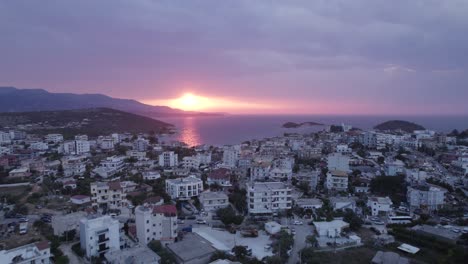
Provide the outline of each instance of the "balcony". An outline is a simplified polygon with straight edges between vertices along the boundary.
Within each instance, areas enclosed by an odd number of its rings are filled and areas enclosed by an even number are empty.
[[[110,238],[106,237],[104,238],[99,238],[98,243],[99,244],[101,244],[110,240],[108,239]]]
[[[98,253],[102,253],[110,249],[108,248],[110,247],[105,247],[101,248],[101,246],[98,250]]]

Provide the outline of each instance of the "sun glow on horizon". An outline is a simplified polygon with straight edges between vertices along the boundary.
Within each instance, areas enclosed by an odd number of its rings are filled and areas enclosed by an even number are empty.
[[[148,104],[155,105],[163,105],[187,111],[218,111],[216,112],[232,111],[236,112],[239,110],[251,110],[268,109],[272,108],[272,104],[256,103],[252,103],[242,100],[229,98],[211,97],[207,97],[195,94],[191,92],[187,92],[177,98],[168,99],[164,100],[144,100],[143,102]]]

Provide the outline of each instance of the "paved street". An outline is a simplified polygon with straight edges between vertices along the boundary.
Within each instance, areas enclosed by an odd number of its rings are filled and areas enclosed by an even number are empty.
[[[83,263],[82,260],[81,260],[72,252],[71,247],[74,243],[76,243],[78,242],[74,242],[72,243],[66,243],[61,244],[59,248],[62,250],[63,254],[69,258],[69,264],[78,264]]]
[[[300,219],[302,220],[299,221],[303,221],[303,225],[289,225],[290,229],[293,228],[295,229],[296,233],[294,237],[295,241],[288,261],[288,264],[295,264],[299,262],[299,251],[306,247],[306,237],[313,234],[313,227],[309,225],[307,225],[307,220]]]

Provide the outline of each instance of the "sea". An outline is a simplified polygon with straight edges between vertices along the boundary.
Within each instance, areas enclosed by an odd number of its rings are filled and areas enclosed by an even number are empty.
[[[326,126],[303,126],[299,128],[283,128],[282,125],[287,122],[314,122],[326,125],[337,125],[344,124],[365,130],[370,129],[383,122],[391,120],[403,120],[416,123],[423,126],[427,129],[439,132],[449,132],[454,129],[463,130],[468,129],[468,116],[372,116],[342,115],[224,115],[220,116],[211,116],[155,118],[175,125],[176,129],[176,134],[163,136],[159,139],[166,142],[173,140],[184,142],[190,146],[195,146],[203,144],[218,146],[232,144],[237,144],[254,139],[261,139],[269,137],[280,136],[286,133],[309,133],[323,130]]]

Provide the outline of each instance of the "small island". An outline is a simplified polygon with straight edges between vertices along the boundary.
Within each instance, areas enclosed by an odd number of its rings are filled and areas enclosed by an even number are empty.
[[[375,129],[383,131],[392,131],[401,130],[406,132],[411,133],[416,130],[424,130],[426,129],[422,126],[411,122],[400,120],[391,120],[377,125],[373,128]]]
[[[323,124],[315,122],[305,122],[299,123],[291,122],[287,122],[282,125],[283,128],[298,128],[304,126],[323,126]]]

